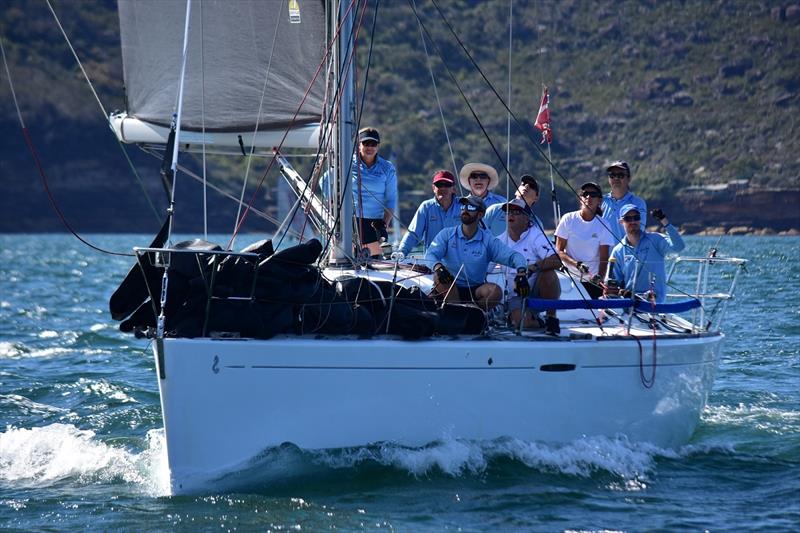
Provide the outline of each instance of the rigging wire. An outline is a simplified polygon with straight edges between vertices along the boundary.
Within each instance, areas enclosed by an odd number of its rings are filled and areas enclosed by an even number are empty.
[[[340,113],[342,89],[343,84],[342,77],[343,72],[349,68],[354,59],[353,47],[350,46],[344,61],[341,61],[341,67],[337,77],[337,85],[332,104],[333,114],[330,123],[331,125]],[[339,224],[343,204],[347,194],[351,194],[350,189],[352,183],[352,179],[343,179],[344,185],[340,197],[335,199],[335,215],[333,223],[328,235],[332,236],[334,232],[334,228]],[[366,12],[367,3],[364,2],[358,21],[353,30],[354,37],[353,42],[357,38],[363,23],[363,19]],[[322,253],[320,257],[326,256],[334,239],[328,238]],[[348,176],[352,176],[352,167],[354,158],[351,153],[346,174]],[[339,36],[337,30],[337,34],[331,39],[330,47],[331,49]],[[358,131],[360,124],[360,113],[356,123],[356,131]],[[353,0],[348,10],[354,6],[356,0]],[[345,17],[343,17],[339,27],[340,30]],[[333,133],[333,128],[329,128],[331,137]],[[347,253],[352,253],[352,251],[347,251]],[[338,157],[342,157],[341,153]]]
[[[452,147],[442,106],[430,57],[422,27],[418,20],[420,37],[426,57],[426,62],[430,76],[438,108],[452,163],[454,176],[458,176],[458,169]],[[463,185],[462,185],[460,179],[455,181],[457,182],[460,196],[464,195]],[[412,2],[416,8],[416,0],[412,0]]]
[[[223,196],[235,202],[239,201],[237,197],[217,186],[209,182],[206,186]],[[280,225],[280,221],[276,218],[263,211],[253,208],[252,207],[253,212],[260,217],[276,225]],[[203,183],[203,177],[198,175],[189,169],[178,163],[178,169],[199,183]],[[151,156],[159,160],[163,158],[161,153],[148,147],[141,147],[142,151],[146,154]]]
[[[277,147],[279,151],[288,135],[290,130],[305,102],[320,72],[327,61],[327,57],[331,50],[329,46],[325,53],[312,78],[307,89],[303,95],[297,109],[294,113]],[[273,155],[267,167],[262,175],[256,188],[253,192],[228,244],[227,249],[231,249],[230,248],[246,218],[250,209],[254,202],[256,197],[262,186],[266,177],[274,164],[276,159]],[[342,25],[341,21],[332,40],[333,42],[338,35]],[[356,0],[351,0],[350,4],[345,14],[349,13]]]
[[[200,47],[201,63],[201,112],[202,148],[203,208],[203,218],[204,240],[208,241],[208,218],[207,195],[207,168],[206,151],[205,106],[205,73],[204,50],[205,46],[204,31],[204,23],[203,0],[199,0],[200,8],[200,35],[201,43]]]
[[[51,4],[50,0],[46,0],[47,5],[51,12],[57,25],[63,36],[94,97],[98,104],[104,117],[106,123],[113,132],[113,128],[110,125],[109,116],[82,64],[54,9]],[[114,137],[127,162],[130,169],[143,192],[145,199],[154,215],[159,225],[161,225],[161,217],[150,196],[143,182],[123,144],[114,132]]]
[[[508,31],[508,106],[511,107],[512,95],[512,52],[513,38],[512,34],[513,28],[513,0],[509,0]],[[511,167],[511,116],[507,113],[507,143],[506,166],[509,170]],[[506,198],[510,198],[510,182],[508,178],[506,180]],[[508,231],[508,221],[506,221],[506,231]]]
[[[436,8],[441,18],[473,65],[497,99],[503,105],[518,127],[524,131],[523,125],[503,99],[489,80],[468,50],[449,21],[444,14],[436,0],[431,0],[433,4]],[[548,164],[556,173],[573,193],[577,195],[577,191],[572,187],[565,177],[551,159],[533,140],[531,136],[525,135],[528,142],[535,148]],[[490,139],[485,129],[481,126],[482,131],[483,131],[502,166],[503,163]],[[603,218],[599,216],[599,220],[609,232],[610,229]],[[479,120],[469,104],[467,104],[476,120]],[[504,167],[509,176],[509,179],[513,179],[508,169]],[[459,87],[459,90],[466,102],[466,97]],[[419,16],[415,10],[414,12],[421,24]],[[619,244],[623,241],[615,237]],[[440,57],[443,55],[439,52]]]
[[[444,61],[444,55],[436,44],[412,3],[412,9],[420,24],[431,41],[441,60],[458,91],[478,125],[500,164],[508,175],[508,179],[512,181],[516,188],[517,184],[499,153],[497,148],[488,133],[454,74]],[[456,34],[456,39],[472,61],[473,66],[480,72],[482,77],[490,86],[494,94],[503,104],[506,109],[518,125],[519,122],[494,88],[487,79],[474,60],[466,49]],[[442,12],[438,10],[445,23],[451,30],[454,34],[454,31]],[[541,225],[538,219],[534,217],[534,222],[544,234],[544,229]],[[564,269],[574,284],[576,283],[573,275],[568,269]],[[592,309],[589,309],[596,321],[598,317]],[[546,158],[540,147],[536,146],[537,150]],[[556,253],[554,246],[550,242],[551,250]],[[436,0],[432,0],[434,4],[439,9],[435,1]],[[581,293],[581,298],[585,299]],[[602,329],[602,325],[598,326]]]
[[[107,250],[93,244],[81,236],[70,224],[59,207],[49,187],[48,179],[22,116],[8,65],[5,49],[3,45],[3,39],[0,37],[0,51],[2,54],[3,62],[12,96],[17,114],[21,127],[23,136],[30,151],[40,175],[45,191],[52,206],[65,227],[80,241],[89,247],[99,252],[111,255],[133,257],[132,253],[124,253]]]
[[[276,21],[272,44],[265,74],[264,81],[260,97],[259,106],[253,133],[253,140],[250,147],[250,153],[247,159],[247,163],[242,185],[239,205],[236,216],[235,221],[238,221],[241,213],[241,208],[251,167],[252,158],[255,148],[255,140],[260,122],[266,92],[268,88],[271,71],[271,67],[275,52],[277,37],[280,25],[281,15],[283,7],[283,3],[281,3],[276,17]],[[234,226],[234,233],[228,248],[232,247],[235,241],[236,231],[236,226]]]
[[[330,118],[325,126],[325,130],[321,136],[317,157],[324,152],[328,151],[334,131],[332,126],[337,119],[341,106],[342,84],[342,73],[348,68],[354,58],[352,51],[346,55],[345,60],[341,63],[342,67],[336,78],[337,82],[332,101]],[[343,193],[341,199],[337,199],[339,202],[334,211],[336,215],[326,235],[326,243],[320,256],[320,261],[327,254],[333,241],[333,236],[340,217],[341,209],[345,197]],[[323,63],[329,63],[330,53],[339,37],[344,20],[351,9],[357,4],[352,0],[334,35],[328,45],[325,56],[323,58]],[[358,24],[353,31],[356,37],[361,26],[366,8],[365,2]],[[308,179],[302,194],[306,193],[311,185],[311,179]],[[347,174],[350,175],[352,167],[352,158],[351,156]],[[349,187],[351,180],[344,180],[346,192]],[[291,217],[296,215],[300,205],[296,205]],[[278,248],[285,238],[285,232],[278,242]],[[312,168],[312,178],[314,171]]]

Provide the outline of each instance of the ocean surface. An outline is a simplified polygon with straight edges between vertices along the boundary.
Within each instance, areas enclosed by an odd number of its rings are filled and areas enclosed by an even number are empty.
[[[439,441],[417,450],[385,444],[317,453],[286,445],[274,451],[247,491],[167,498],[162,425],[154,364],[148,342],[120,333],[108,313],[108,299],[132,263],[132,258],[107,256],[89,249],[69,235],[1,235],[0,240],[0,528],[22,531],[89,530],[154,531],[298,531],[375,529],[397,531],[799,531],[800,526],[800,237],[688,237],[688,253],[704,255],[715,244],[723,254],[751,260],[727,314],[725,339],[716,383],[695,436],[680,449],[661,449],[620,439],[590,438],[559,446],[517,441]],[[150,235],[90,235],[88,239],[99,246],[126,253],[133,245],[148,245]]]

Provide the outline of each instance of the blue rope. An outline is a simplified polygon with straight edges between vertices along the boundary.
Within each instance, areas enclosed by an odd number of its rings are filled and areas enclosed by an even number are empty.
[[[673,303],[662,303],[653,305],[652,303],[640,300],[635,302],[626,298],[583,300],[555,300],[536,298],[528,298],[527,303],[528,308],[535,310],[568,309],[619,309],[633,307],[638,311],[666,313],[680,313],[700,307],[700,301],[696,298]]]

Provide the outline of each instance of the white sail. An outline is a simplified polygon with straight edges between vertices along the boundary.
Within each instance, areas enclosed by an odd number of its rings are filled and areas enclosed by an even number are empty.
[[[184,104],[181,125],[183,142],[198,143],[204,141],[200,131],[206,131],[205,143],[219,146],[238,146],[240,134],[244,144],[268,147],[277,146],[287,128],[291,132],[284,146],[317,147],[317,125],[322,115],[324,76],[318,73],[325,54],[325,11],[322,1],[287,2],[250,0],[204,0],[195,4],[189,23],[189,53],[187,61]],[[182,33],[185,17],[185,2],[170,0],[119,0],[119,11],[127,112],[112,116],[112,124],[120,139],[126,142],[165,142],[174,109],[180,70]]]

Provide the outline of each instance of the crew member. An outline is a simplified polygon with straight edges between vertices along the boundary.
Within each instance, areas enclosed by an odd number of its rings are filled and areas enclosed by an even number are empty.
[[[388,239],[387,226],[391,225],[392,216],[397,205],[397,177],[394,165],[377,154],[381,140],[378,130],[371,127],[360,129],[358,136],[358,147],[352,170],[352,189],[354,201],[354,212],[356,228],[362,245],[368,249],[371,256],[381,257],[381,242]]]
[[[628,204],[636,205],[642,215],[641,225],[645,228],[647,210],[645,201],[631,192],[630,188],[631,174],[627,161],[619,160],[610,164],[607,168],[608,181],[611,191],[604,195],[602,203],[602,216],[607,226],[614,234],[616,245],[625,235],[625,228],[618,222],[621,216],[620,211],[622,207]]]
[[[491,191],[498,185],[499,181],[498,175],[495,169],[489,165],[481,163],[468,163],[462,167],[459,173],[460,182],[464,188],[468,189],[472,195],[479,197],[487,208],[496,204],[503,204],[507,201],[505,197]]]
[[[487,266],[492,262],[513,267],[516,271],[515,288],[523,297],[528,295],[527,265],[524,256],[508,248],[480,224],[486,209],[482,200],[475,196],[460,197],[461,211],[461,224],[455,227],[446,228],[440,231],[428,247],[425,258],[427,264],[433,265],[434,277],[434,295],[453,303],[462,302],[474,302],[485,310],[494,308],[502,299],[502,290],[498,285],[486,281]]]
[[[614,259],[611,277],[617,281],[622,290],[622,296],[629,296],[633,293],[640,294],[653,290],[655,302],[664,302],[666,298],[666,287],[665,256],[670,252],[678,252],[684,249],[685,244],[677,229],[670,223],[665,213],[657,208],[651,213],[666,230],[667,235],[648,232],[641,225],[642,215],[637,205],[627,204],[620,209],[620,221],[625,229],[625,236],[622,242],[616,245],[611,254]],[[619,290],[612,288],[606,288],[605,295],[617,295]]]
[[[435,236],[444,228],[457,226],[460,222],[460,216],[461,210],[455,194],[455,176],[447,170],[439,170],[434,175],[432,179],[433,198],[423,201],[418,208],[401,242],[398,250],[403,256],[407,256],[418,243],[422,242],[426,251]]]
[[[501,206],[507,217],[508,231],[501,234],[498,239],[513,250],[522,254],[526,259],[528,266],[530,294],[545,299],[559,299],[561,292],[560,284],[555,269],[560,268],[561,261],[552,244],[538,226],[531,224],[532,214],[528,205],[520,198],[516,198]],[[524,306],[524,299],[519,296],[508,299],[509,321],[515,327],[519,325],[521,315],[525,316],[523,327],[530,328],[538,326],[530,310],[525,309],[523,314],[521,310]],[[556,335],[561,332],[555,310],[546,310],[546,333]],[[512,286],[516,274],[506,269],[507,286]]]

